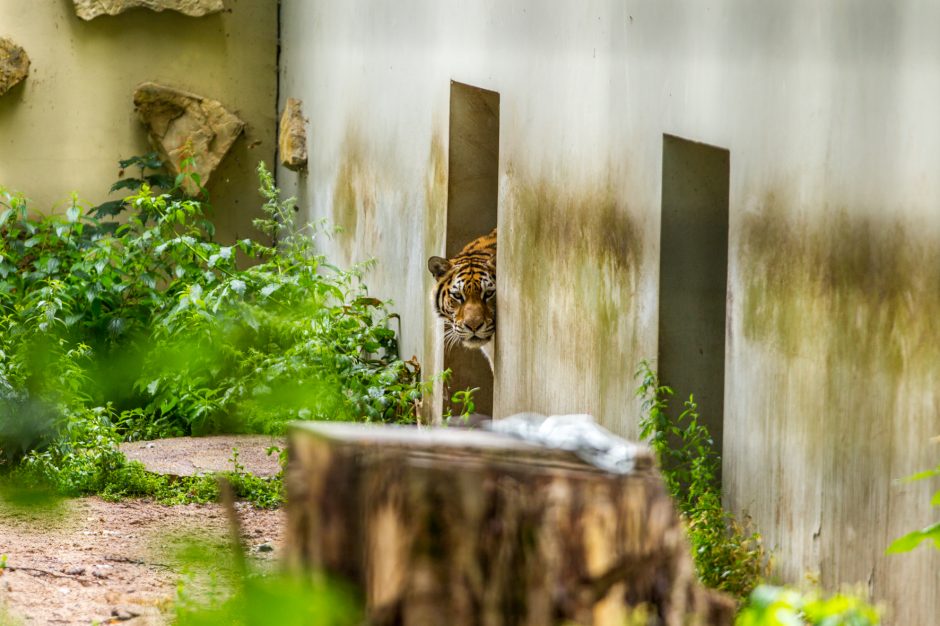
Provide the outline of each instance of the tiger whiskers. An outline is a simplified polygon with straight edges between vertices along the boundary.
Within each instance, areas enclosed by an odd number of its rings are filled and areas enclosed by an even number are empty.
[[[449,322],[445,322],[444,333],[444,344],[445,348],[450,348],[457,345],[461,342],[461,337],[453,324]]]

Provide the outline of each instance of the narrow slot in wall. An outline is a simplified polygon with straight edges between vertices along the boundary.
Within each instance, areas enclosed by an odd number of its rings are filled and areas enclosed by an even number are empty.
[[[450,99],[449,160],[448,193],[446,233],[446,256],[451,259],[469,242],[492,231],[497,225],[499,138],[499,93],[452,81]],[[474,395],[477,414],[492,415],[494,392],[493,374],[485,356],[478,350],[471,350],[458,345],[444,349],[444,367],[452,370],[452,376],[444,391],[444,410],[450,409],[450,398],[454,392],[470,388],[480,388]],[[458,406],[453,408],[454,414],[461,410]]]
[[[728,150],[664,134],[663,144],[658,369],[661,381],[674,389],[671,411],[676,414],[682,410],[682,403],[693,393],[703,422],[708,427],[719,453],[722,448],[723,434],[728,241],[730,154]]]

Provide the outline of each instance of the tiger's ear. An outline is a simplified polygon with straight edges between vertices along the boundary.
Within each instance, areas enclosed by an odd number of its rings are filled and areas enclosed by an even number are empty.
[[[451,262],[442,257],[433,256],[428,259],[428,268],[430,272],[436,279],[440,279],[451,267]]]

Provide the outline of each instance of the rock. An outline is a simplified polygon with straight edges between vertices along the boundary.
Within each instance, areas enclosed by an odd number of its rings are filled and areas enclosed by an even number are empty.
[[[102,15],[116,15],[133,8],[146,8],[154,11],[173,10],[193,17],[197,17],[222,11],[224,8],[222,0],[73,0],[76,13],[79,17],[87,21]]]
[[[194,173],[198,174],[202,186],[206,185],[212,173],[244,129],[245,123],[215,100],[154,83],[147,82],[138,86],[133,97],[139,118],[147,128],[150,142],[174,175],[179,174],[181,161],[189,156],[195,157]],[[191,195],[197,195],[200,186],[188,177],[183,184],[184,190]]]
[[[30,63],[29,57],[23,49],[7,38],[0,38],[0,97],[15,85],[22,81],[28,75]]]
[[[298,171],[306,167],[308,159],[306,143],[306,121],[302,113],[302,101],[295,98],[288,98],[280,121],[279,138],[279,149],[281,164],[291,170]]]
[[[111,610],[111,619],[118,621],[128,621],[140,615],[134,612],[119,608],[116,608]]]
[[[84,574],[87,568],[80,566],[74,566],[66,569],[64,573],[68,575],[78,576]]]

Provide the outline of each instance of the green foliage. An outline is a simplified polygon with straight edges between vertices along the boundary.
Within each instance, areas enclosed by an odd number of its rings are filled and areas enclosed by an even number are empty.
[[[896,554],[911,551],[925,541],[932,542],[934,548],[940,551],[940,521],[922,529],[913,531],[902,536],[892,542],[887,549],[887,554]],[[935,468],[926,470],[905,478],[904,482],[912,482],[924,480],[940,475],[940,464]],[[932,506],[940,506],[940,489],[933,494],[931,501]]]
[[[218,476],[170,477],[149,472],[138,461],[128,462],[117,447],[122,439],[121,432],[132,432],[120,422],[128,417],[105,408],[98,407],[70,417],[63,435],[45,449],[31,451],[8,479],[20,485],[52,487],[56,492],[67,495],[79,495],[85,493],[100,493],[105,499],[116,500],[127,497],[149,497],[166,504],[204,503],[217,501],[219,497]],[[233,470],[221,473],[233,486],[237,496],[260,508],[275,508],[285,501],[282,473],[270,479],[257,477],[245,471],[235,450],[231,459]]]
[[[262,166],[259,170],[269,218],[258,223],[271,234],[277,223],[285,244],[276,250],[251,241],[240,242],[239,248],[262,262],[243,270],[235,269],[233,248],[202,246],[202,268],[208,280],[190,280],[173,305],[154,323],[154,346],[144,363],[146,375],[137,380],[137,388],[150,397],[146,408],[155,414],[177,413],[182,419],[181,427],[197,432],[244,430],[279,433],[288,419],[358,419],[413,422],[421,394],[416,363],[399,360],[396,333],[388,326],[394,317],[383,302],[369,296],[361,280],[363,267],[341,272],[312,250],[319,229],[294,227],[292,201],[279,202],[270,176]]]
[[[762,585],[752,591],[747,603],[737,616],[734,626],[875,626],[881,622],[878,610],[857,595],[848,593],[840,593],[825,597],[814,591],[806,593],[792,589]]]
[[[71,414],[63,422],[59,430],[59,435],[45,449],[29,451],[14,475],[17,481],[25,484],[48,485],[67,495],[105,491],[109,483],[126,464],[126,459],[116,447],[121,438],[118,432],[117,416],[111,408],[95,407]]]
[[[247,576],[242,579],[229,599],[216,603],[200,603],[192,600],[187,596],[185,586],[179,590],[175,623],[181,626],[226,626],[230,625],[257,626],[272,624],[305,626],[311,624],[327,626],[350,626],[362,623],[361,611],[350,593],[344,588],[295,576],[283,575],[268,576]]]
[[[186,542],[173,560],[182,564],[182,576],[178,582],[173,623],[183,626],[227,626],[231,624],[248,626],[273,624],[294,625],[321,624],[325,626],[351,626],[363,623],[361,599],[349,588],[316,573],[291,574],[287,573],[267,574],[244,557],[242,546],[223,547],[196,540]],[[237,521],[230,519],[237,528]]]
[[[285,500],[285,494],[283,482],[283,468],[286,463],[286,456],[280,456],[282,470],[275,479],[264,479],[245,471],[245,467],[238,461],[238,450],[234,448],[231,460],[234,469],[230,472],[226,472],[224,476],[232,486],[236,496],[250,501],[260,508],[278,508]],[[279,450],[276,446],[268,449],[269,455]]]
[[[74,198],[64,215],[32,216],[23,197],[0,188],[0,464],[20,462],[19,475],[48,482],[65,493],[146,494],[167,500],[179,495],[181,487],[165,484],[125,461],[116,446],[121,441],[217,432],[282,432],[288,419],[327,419],[414,422],[427,383],[421,383],[418,362],[400,360],[394,324],[397,320],[387,303],[370,296],[362,280],[371,263],[344,270],[329,264],[316,248],[325,232],[322,226],[296,225],[294,200],[283,201],[263,163],[258,169],[266,217],[256,223],[266,236],[279,239],[278,246],[247,238],[226,246],[215,241],[206,202],[187,197],[180,189],[183,182],[199,183],[189,166],[174,181],[161,172],[155,154],[122,161],[122,168],[138,167],[140,176],[120,180],[114,188],[137,190],[121,203],[84,210]],[[258,494],[259,503],[281,501],[278,488],[257,482],[236,470],[233,480],[238,492]],[[213,497],[215,487],[197,483],[184,486],[194,499]],[[153,193],[151,185],[159,185],[166,193]]]
[[[472,396],[480,389],[476,387],[458,391],[452,395],[451,400],[452,406],[448,408],[448,414],[444,416],[448,418],[452,416],[453,408],[458,408],[458,415],[466,420],[469,416],[475,412],[475,403]],[[450,372],[448,369],[448,376]]]
[[[721,463],[708,430],[700,421],[697,405],[691,395],[684,405],[684,409],[676,419],[669,414],[668,397],[674,394],[668,386],[662,385],[648,363],[643,361],[635,374],[640,382],[635,394],[642,399],[643,416],[640,421],[640,437],[648,442],[659,459],[664,481],[686,523],[698,575],[705,585],[744,598],[767,573],[767,559],[759,534],[752,532],[722,507],[718,473]]]
[[[145,155],[132,157],[119,161],[120,171],[120,178],[109,188],[112,193],[121,190],[128,190],[136,193],[145,185],[153,189],[161,189],[169,193],[173,193],[179,197],[183,195],[175,184],[174,180],[164,169],[159,156],[155,151]],[[104,202],[89,211],[92,216],[101,219],[118,215],[130,208],[125,199]],[[125,178],[125,171],[135,166],[138,170],[138,176]],[[112,229],[116,227],[117,223],[106,223],[105,228]]]

